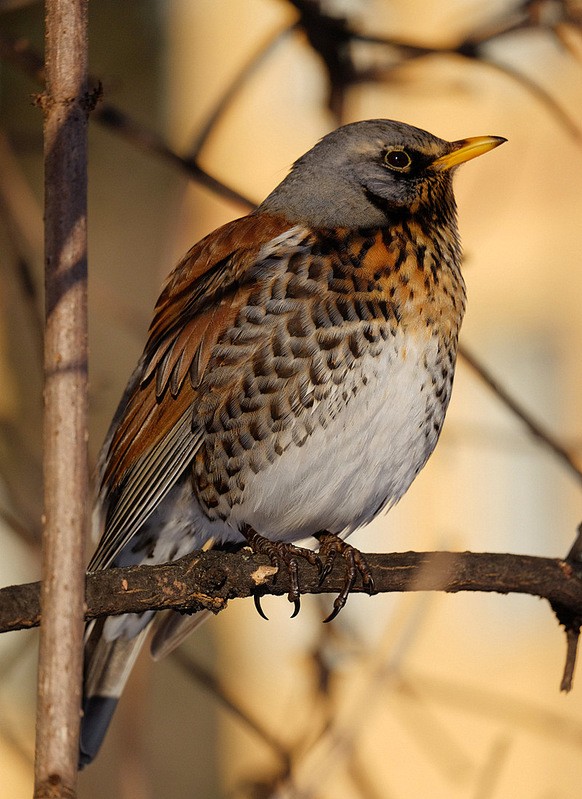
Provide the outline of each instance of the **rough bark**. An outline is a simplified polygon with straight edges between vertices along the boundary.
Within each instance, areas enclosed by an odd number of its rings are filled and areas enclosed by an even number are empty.
[[[40,595],[42,614],[39,660],[35,781],[35,799],[76,796],[76,784],[82,664],[83,609],[83,547],[87,502],[87,391],[87,248],[86,237],[87,169],[87,0],[46,0],[46,91],[39,100],[44,113],[45,169],[45,282],[46,288],[44,454],[44,512],[42,585]]]
[[[174,609],[191,612],[205,608],[215,613],[224,609],[231,598],[252,596],[256,593],[282,595],[290,589],[286,572],[277,573],[264,556],[256,556],[244,550],[235,554],[214,551],[195,553],[170,564],[104,570],[86,575],[86,620],[103,615],[138,612],[148,609]],[[449,592],[472,591],[527,594],[547,599],[553,607],[561,608],[573,617],[582,618],[582,566],[563,560],[522,555],[490,553],[406,552],[389,554],[367,554],[366,559],[372,571],[376,592],[392,592],[438,590]],[[37,626],[40,618],[39,582],[0,589],[0,632]],[[299,579],[303,593],[333,593],[342,589],[345,578],[345,568],[340,559],[320,586],[317,568],[299,560]],[[362,584],[357,581],[353,592],[363,592]]]

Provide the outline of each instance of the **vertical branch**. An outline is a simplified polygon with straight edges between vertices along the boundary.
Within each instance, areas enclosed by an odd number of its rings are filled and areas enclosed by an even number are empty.
[[[45,258],[46,282],[45,381],[45,522],[43,536],[43,578],[41,598],[42,617],[39,662],[35,791],[35,799],[75,797],[81,688],[84,583],[83,556],[87,496],[86,415],[87,356],[86,260],[87,120],[87,0],[46,0],[46,90],[43,98],[45,153]]]

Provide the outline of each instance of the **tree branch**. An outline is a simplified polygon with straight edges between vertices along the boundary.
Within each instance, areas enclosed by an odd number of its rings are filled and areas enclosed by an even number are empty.
[[[87,472],[87,136],[88,119],[87,72],[87,0],[48,0],[46,7],[46,89],[39,101],[44,113],[45,189],[45,289],[46,317],[44,359],[44,517],[41,601],[42,615],[39,655],[35,780],[34,799],[70,799],[76,795],[82,668],[83,616],[83,568],[88,479]]]
[[[464,361],[476,374],[480,379],[509,410],[512,414],[520,420],[533,437],[546,446],[562,463],[578,481],[582,483],[582,471],[573,453],[560,443],[560,441],[526,410],[522,403],[509,392],[504,386],[465,345],[459,345],[459,355]]]
[[[265,557],[244,550],[234,553],[215,551],[197,552],[170,564],[113,569],[88,574],[86,581],[86,621],[100,616],[143,611],[147,609],[172,609],[190,612],[206,609],[214,613],[224,610],[230,599],[248,597],[257,593],[283,595],[289,591],[288,574],[276,572]],[[366,558],[372,573],[377,593],[415,591],[473,591],[528,594],[546,599],[553,605],[567,610],[573,617],[582,619],[582,565],[561,559],[494,553],[407,552],[387,554],[367,554]],[[0,589],[0,632],[38,626],[40,616],[39,599],[40,583],[32,583]],[[343,563],[337,563],[330,574],[320,586],[316,567],[299,560],[299,578],[303,593],[321,593],[338,592],[346,581]],[[357,583],[353,592],[364,592],[361,583]]]

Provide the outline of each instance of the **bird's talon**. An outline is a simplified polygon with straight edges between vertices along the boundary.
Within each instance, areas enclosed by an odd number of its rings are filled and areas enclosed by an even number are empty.
[[[322,561],[322,568],[320,574],[320,586],[326,578],[330,575],[333,570],[335,559],[336,552],[333,550],[328,553],[324,561]]]
[[[322,572],[322,565],[320,559],[316,553],[310,550],[299,547],[287,542],[274,542],[267,539],[248,526],[241,530],[253,552],[266,555],[277,570],[286,569],[289,577],[289,588],[288,599],[294,606],[291,618],[295,618],[298,614],[300,609],[300,589],[298,575],[298,558],[300,557],[318,568],[318,573]],[[255,606],[262,618],[267,619],[260,605],[260,595],[255,594]]]
[[[261,595],[258,593],[254,593],[254,601],[255,607],[258,613],[264,620],[269,621],[268,617],[267,617],[262,608],[261,603]]]
[[[332,612],[324,619],[324,623],[328,623],[336,617],[345,605],[348,597],[355,583],[358,573],[360,574],[363,585],[370,595],[375,591],[375,585],[369,567],[363,554],[337,536],[326,531],[322,531],[316,536],[320,542],[319,556],[323,563],[322,577],[320,579],[320,585],[328,575],[332,572],[336,556],[340,554],[346,564],[346,574],[344,586],[335,600]]]
[[[295,599],[291,600],[290,596],[288,601],[293,601],[294,607],[294,609],[290,617],[291,619],[295,618],[298,614],[300,610],[300,604],[301,606],[300,597],[296,597]]]
[[[356,552],[354,559],[354,568],[360,573],[362,580],[362,584],[370,596],[375,593],[375,584],[372,573],[371,573],[367,562],[363,555],[359,552]]]
[[[323,620],[323,623],[328,623],[334,620],[345,605],[346,599],[340,600],[341,595],[335,599],[332,612]]]

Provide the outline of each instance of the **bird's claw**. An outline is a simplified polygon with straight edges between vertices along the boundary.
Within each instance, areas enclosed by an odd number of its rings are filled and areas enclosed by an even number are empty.
[[[299,613],[301,605],[301,595],[298,574],[298,559],[302,558],[318,568],[319,582],[320,586],[332,571],[337,556],[340,555],[346,564],[346,578],[342,589],[334,601],[332,612],[324,620],[324,624],[332,621],[344,607],[359,574],[363,585],[370,594],[374,593],[375,587],[372,575],[364,555],[358,550],[345,542],[337,535],[324,531],[315,535],[320,544],[319,553],[285,542],[273,542],[248,528],[243,532],[249,545],[255,553],[267,555],[271,563],[278,571],[285,568],[289,577],[289,585],[288,600],[295,606],[290,618],[295,618]],[[269,620],[261,606],[261,593],[256,592],[254,596],[255,607],[262,618]]]
[[[295,606],[290,618],[295,618],[299,613],[301,604],[300,599],[300,589],[298,575],[298,558],[302,558],[311,564],[316,566],[321,576],[322,570],[322,563],[317,554],[310,550],[300,547],[288,542],[273,542],[257,533],[248,527],[243,533],[249,545],[256,554],[266,554],[271,563],[278,571],[285,567],[289,577],[289,585],[288,600]],[[268,619],[261,606],[261,595],[255,592],[254,599],[256,608],[261,618]]]
[[[320,561],[323,565],[320,580],[320,585],[331,572],[337,555],[341,555],[347,567],[345,584],[334,601],[332,612],[324,619],[324,623],[328,623],[334,619],[344,607],[348,597],[355,584],[358,574],[362,577],[362,583],[370,595],[376,590],[373,577],[365,557],[358,549],[346,543],[335,534],[324,531],[316,536],[320,543],[319,555]]]
[[[254,595],[254,601],[255,607],[260,617],[267,621],[269,620],[267,616],[263,610],[261,604],[261,593],[257,592]]]

